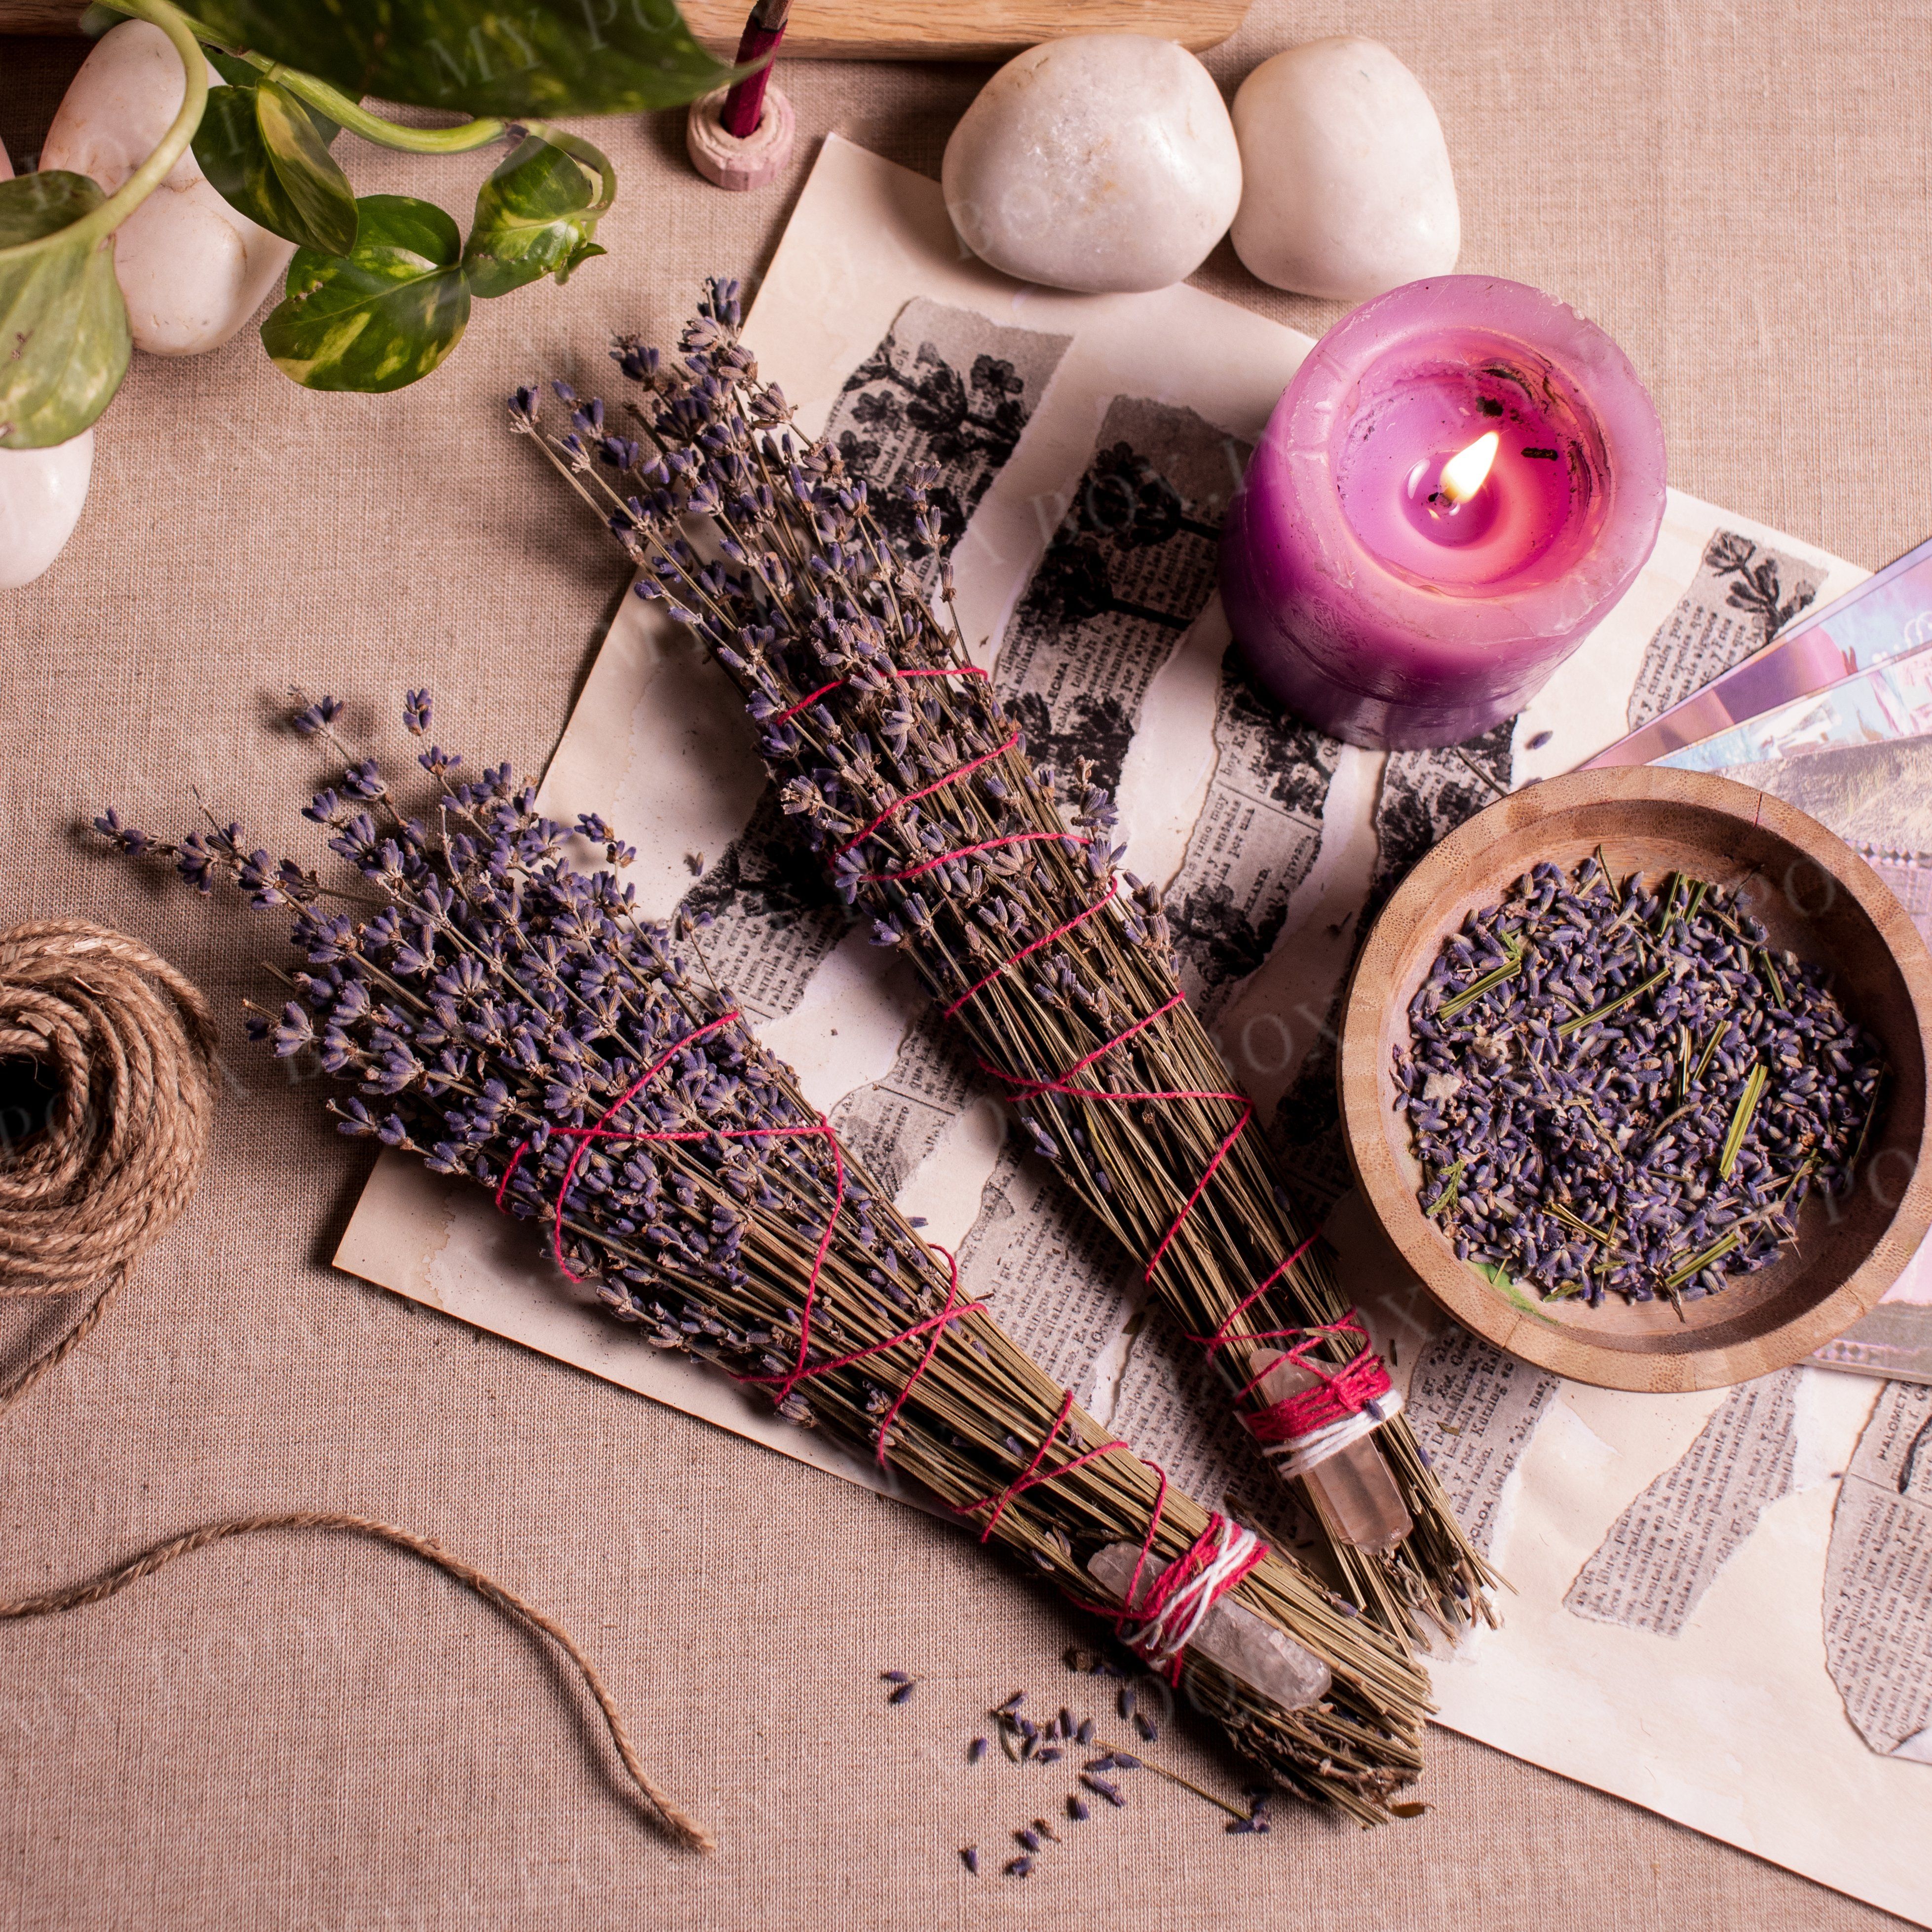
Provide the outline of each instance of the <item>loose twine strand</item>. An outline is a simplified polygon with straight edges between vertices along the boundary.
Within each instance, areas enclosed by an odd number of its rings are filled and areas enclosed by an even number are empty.
[[[207,1148],[214,1097],[215,1029],[202,994],[171,965],[128,937],[73,920],[28,924],[0,936],[0,1059],[32,1059],[59,1089],[45,1128],[0,1160],[0,1298],[38,1299],[73,1294],[103,1283],[77,1324],[0,1390],[0,1414],[62,1363],[98,1324],[141,1254],[181,1216],[192,1197]],[[624,1770],[664,1830],[682,1847],[710,1852],[716,1838],[660,1790],[644,1770],[602,1676],[563,1625],[500,1582],[425,1538],[376,1520],[334,1511],[290,1511],[224,1519],[157,1544],[92,1580],[0,1603],[0,1621],[50,1615],[100,1602],[193,1551],[242,1535],[272,1530],[314,1530],[359,1535],[410,1553],[434,1566],[512,1619],[550,1638],[571,1660],[599,1708]]]

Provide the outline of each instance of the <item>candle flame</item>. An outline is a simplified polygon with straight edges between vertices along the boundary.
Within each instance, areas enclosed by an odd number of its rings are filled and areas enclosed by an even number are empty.
[[[1445,462],[1438,478],[1441,494],[1456,506],[1467,502],[1480,489],[1489,474],[1500,448],[1500,434],[1491,430]]]

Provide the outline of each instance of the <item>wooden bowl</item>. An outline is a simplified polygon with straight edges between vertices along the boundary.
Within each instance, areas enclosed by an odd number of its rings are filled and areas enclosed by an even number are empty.
[[[1340,1073],[1350,1156],[1364,1193],[1400,1252],[1455,1319],[1510,1353],[1560,1374],[1600,1387],[1678,1392],[1727,1385],[1798,1362],[1872,1308],[1915,1252],[1932,1218],[1932,1168],[1922,1161],[1928,1116],[1928,1023],[1932,1023],[1932,958],[1901,907],[1870,868],[1820,823],[1775,798],[1709,774],[1638,766],[1581,772],[1530,786],[1501,800],[1453,832],[1410,873],[1382,913],[1358,962],[1347,995]],[[1798,1241],[1774,1263],[1676,1312],[1665,1300],[1628,1306],[1612,1294],[1593,1310],[1573,1299],[1545,1304],[1531,1289],[1496,1286],[1458,1258],[1417,1202],[1421,1177],[1394,1075],[1393,1051],[1407,1040],[1409,1003],[1466,914],[1498,903],[1514,881],[1544,859],[1571,871],[1600,844],[1614,874],[1672,871],[1742,891],[1775,945],[1826,968],[1847,1013],[1882,1041],[1890,1069],[1850,1198],[1829,1203],[1814,1192],[1798,1216]]]

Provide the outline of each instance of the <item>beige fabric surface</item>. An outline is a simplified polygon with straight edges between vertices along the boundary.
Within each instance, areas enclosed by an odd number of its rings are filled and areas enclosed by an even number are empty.
[[[110,801],[158,830],[188,822],[194,785],[266,842],[306,832],[294,809],[320,769],[307,748],[265,729],[290,679],[337,692],[387,734],[405,680],[436,687],[441,742],[537,769],[561,728],[622,574],[501,430],[498,398],[538,371],[602,383],[610,328],[667,336],[705,271],[755,274],[774,246],[814,142],[774,189],[736,200],[702,186],[683,165],[680,116],[602,126],[623,182],[599,260],[572,283],[481,305],[456,358],[431,381],[388,398],[309,395],[268,366],[252,334],[197,361],[140,359],[100,429],[92,495],[74,543],[40,584],[0,598],[0,922],[68,913],[118,926],[166,952],[216,1000],[231,1070],[202,1194],[80,1354],[0,1424],[0,1594],[90,1574],[145,1542],[219,1514],[286,1508],[356,1510],[434,1534],[568,1621],[601,1664],[654,1772],[725,1840],[710,1861],[671,1852],[636,1820],[581,1690],[484,1607],[388,1550],[318,1538],[257,1538],[199,1555],[106,1605],[0,1632],[0,1925],[62,1926],[920,1928],[1009,1922],[1179,1928],[1851,1928],[1882,1916],[1622,1804],[1437,1731],[1419,1820],[1370,1834],[1286,1812],[1268,1838],[1226,1838],[1204,1807],[1137,1779],[1130,1808],[1076,1828],[1028,1884],[965,1880],[955,1847],[997,1848],[1060,1788],[961,1760],[985,1706],[1022,1685],[1052,1708],[1081,1689],[1058,1660],[1075,1625],[1049,1601],[929,1521],[340,1276],[326,1267],[367,1162],[242,1036],[236,1003],[278,932],[129,875],[75,830]],[[1924,535],[1932,518],[1926,290],[1932,22],[1923,3],[1848,10],[1792,2],[1531,7],[1517,0],[1265,1],[1210,63],[1226,85],[1284,44],[1346,28],[1385,39],[1417,71],[1441,110],[1463,199],[1466,267],[1530,280],[1576,302],[1622,342],[1658,399],[1676,484],[1875,566]],[[806,137],[831,129],[928,172],[983,69],[790,65],[782,74]],[[16,158],[36,148],[77,50],[0,41],[0,134]],[[465,212],[480,162],[411,163],[344,145],[362,188],[430,189]],[[1203,284],[1317,333],[1337,310],[1256,285],[1223,247]],[[58,1318],[0,1308],[0,1382]],[[886,1709],[876,1673],[896,1666],[926,1677],[909,1706]],[[1232,1773],[1176,1725],[1175,1756],[1232,1788]]]

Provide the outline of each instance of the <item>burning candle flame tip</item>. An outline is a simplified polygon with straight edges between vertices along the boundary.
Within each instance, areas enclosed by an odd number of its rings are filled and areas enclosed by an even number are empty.
[[[1444,463],[1438,484],[1442,494],[1455,505],[1465,504],[1476,494],[1487,478],[1500,448],[1500,433],[1490,430]]]

